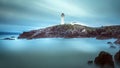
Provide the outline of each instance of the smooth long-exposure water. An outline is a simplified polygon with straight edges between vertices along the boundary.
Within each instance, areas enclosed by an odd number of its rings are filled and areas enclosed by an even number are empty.
[[[94,38],[73,38],[69,39],[61,38],[40,38],[42,39],[24,40],[26,39],[8,40],[0,40],[0,68],[99,68],[94,65],[95,64],[89,65],[87,64],[88,60],[94,60],[94,58],[98,55],[100,51],[104,51],[108,52],[113,55],[120,49],[118,48],[114,48],[116,49],[110,48],[110,46],[106,43],[109,42],[113,42],[114,40],[115,39],[103,40],[97,40]],[[5,36],[1,36],[0,38],[7,37]],[[120,68],[118,67],[116,66],[116,68]]]

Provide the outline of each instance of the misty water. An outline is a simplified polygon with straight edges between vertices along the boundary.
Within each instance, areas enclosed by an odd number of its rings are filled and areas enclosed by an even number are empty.
[[[116,39],[102,40],[97,40],[94,38],[71,38],[67,39],[63,38],[40,38],[42,39],[24,40],[26,39],[8,40],[0,40],[0,68],[99,68],[93,64],[89,65],[87,64],[88,60],[94,60],[94,58],[101,52],[99,51],[104,51],[108,52],[113,55],[117,52],[118,52],[119,48],[120,47],[118,47],[114,49],[109,47],[111,46],[106,43],[109,42],[114,42],[115,40]],[[0,36],[0,38],[9,37],[10,37],[9,35],[7,36]],[[116,65],[115,65],[116,67],[114,68],[120,68]]]

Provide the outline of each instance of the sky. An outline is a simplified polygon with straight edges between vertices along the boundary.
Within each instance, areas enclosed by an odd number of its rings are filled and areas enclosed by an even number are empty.
[[[35,29],[43,28],[54,25],[60,24],[61,18],[60,16],[62,12],[63,13],[65,14],[65,23],[75,22],[79,22],[81,24],[90,26],[95,27],[110,25],[119,25],[120,23],[120,0],[0,0],[0,31],[15,32],[21,32],[30,30]]]

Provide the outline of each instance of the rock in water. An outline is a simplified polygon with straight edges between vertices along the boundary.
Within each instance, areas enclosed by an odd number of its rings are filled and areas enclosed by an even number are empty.
[[[114,58],[117,63],[120,63],[120,50],[115,54]]]
[[[114,68],[114,63],[112,57],[113,56],[108,53],[104,51],[101,51],[97,57],[95,58],[94,63],[102,68]]]
[[[92,60],[91,60],[90,60],[87,62],[89,65],[94,63],[93,62]]]
[[[113,43],[117,44],[120,44],[120,39],[118,39]]]

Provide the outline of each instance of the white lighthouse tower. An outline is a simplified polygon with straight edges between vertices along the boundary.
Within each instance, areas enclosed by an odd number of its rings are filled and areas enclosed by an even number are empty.
[[[61,15],[61,25],[64,24],[64,16],[65,16],[63,12]]]

